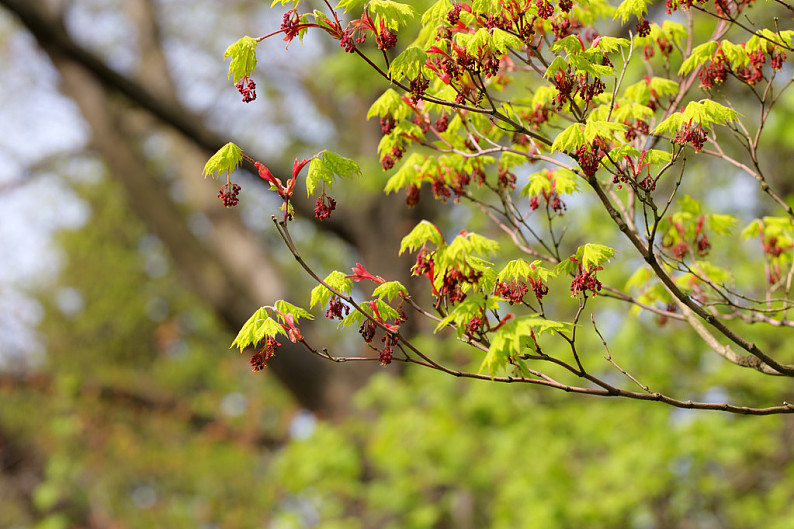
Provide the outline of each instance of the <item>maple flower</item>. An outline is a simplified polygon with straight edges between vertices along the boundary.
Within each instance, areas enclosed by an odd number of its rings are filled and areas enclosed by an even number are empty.
[[[296,327],[293,315],[288,313],[288,314],[283,315],[285,321],[288,325],[282,325],[287,331],[287,335],[291,342],[295,343],[303,340],[302,335],[297,327]]]
[[[380,284],[387,282],[380,276],[374,276],[370,273],[364,269],[363,265],[357,263],[355,267],[352,268],[354,274],[345,276],[357,282],[366,279],[373,281]]]
[[[395,333],[399,331],[399,325],[395,325],[386,323],[380,314],[378,310],[376,301],[372,300],[369,303],[375,317],[379,324],[383,326],[387,331]]]
[[[276,190],[281,197],[286,197],[286,191],[284,187],[282,182],[271,173],[268,168],[259,162],[255,162],[255,166],[259,172],[259,176],[270,183]]]
[[[292,177],[286,191],[288,197],[292,196],[297,178],[297,176],[302,168],[309,162],[306,159],[300,160],[296,158],[293,165],[293,170]]]

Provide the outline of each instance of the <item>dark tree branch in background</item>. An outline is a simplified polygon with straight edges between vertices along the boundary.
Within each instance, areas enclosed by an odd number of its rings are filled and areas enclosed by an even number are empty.
[[[200,413],[190,409],[177,399],[167,398],[159,398],[111,385],[83,382],[75,390],[74,395],[84,399],[94,399],[100,403],[123,407],[143,413],[157,413],[176,417],[190,428],[204,433],[218,440],[254,445],[273,450],[283,445],[286,440],[272,437],[262,432],[252,433],[238,431],[221,418]],[[33,391],[52,395],[55,390],[53,376],[41,373],[31,373],[19,375],[0,372],[0,393],[17,393],[21,391]],[[0,467],[12,467],[12,461],[0,460]],[[0,452],[0,457],[11,457],[4,452]]]

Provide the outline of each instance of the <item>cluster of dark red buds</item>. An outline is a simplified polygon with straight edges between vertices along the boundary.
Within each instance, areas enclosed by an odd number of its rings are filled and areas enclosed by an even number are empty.
[[[578,80],[579,94],[586,103],[589,103],[595,97],[604,92],[605,88],[605,84],[598,78],[593,79],[592,81],[588,81],[589,77],[586,75],[580,75]]]
[[[388,50],[394,48],[397,42],[397,35],[388,29],[383,21],[381,21],[381,26],[380,31],[376,37],[376,42],[379,49],[384,50]]]
[[[548,191],[544,190],[541,194],[532,196],[530,199],[530,207],[534,212],[540,205],[540,201],[539,197],[543,197],[550,209],[561,216],[563,216],[563,212],[567,210],[567,205],[561,198],[557,192],[552,189]]]
[[[663,37],[659,37],[656,42],[663,57],[668,58],[673,50],[673,46],[671,42]],[[646,44],[643,49],[644,57],[646,60],[650,60],[655,54],[655,49],[653,44]]]
[[[343,31],[340,41],[340,44],[345,51],[352,54],[355,50],[357,45],[365,43],[366,36],[363,31],[359,31],[357,36],[355,36],[356,32],[354,29],[348,28]]]
[[[443,278],[441,287],[438,292],[439,297],[447,297],[450,303],[455,303],[465,300],[467,296],[462,287],[467,283],[471,285],[477,285],[483,273],[475,270],[462,271],[458,268],[447,270]]]
[[[580,262],[578,268],[578,273],[571,284],[570,288],[573,295],[576,295],[580,292],[590,291],[595,297],[602,288],[602,283],[597,279],[596,275],[598,271],[603,270],[600,266],[591,265],[584,271]],[[575,261],[576,259],[572,257],[570,259]]]
[[[381,160],[381,164],[384,170],[389,170],[393,168],[395,163],[401,159],[405,151],[404,147],[400,146],[394,146],[389,154],[384,155]]]
[[[543,283],[540,279],[535,279],[530,277],[528,279],[530,288],[532,289],[538,301],[542,301],[543,297],[547,295],[549,291],[548,286]]]
[[[786,58],[786,54],[779,49],[775,49],[771,54],[770,65],[773,70],[778,70],[782,69],[782,65]]]
[[[666,10],[666,14],[670,15],[673,12],[682,9],[686,10],[690,9],[695,0],[666,0],[665,3]],[[704,3],[708,0],[698,0],[699,3]]]
[[[545,106],[540,105],[536,105],[532,112],[527,114],[525,117],[526,121],[528,122],[531,129],[537,129],[544,123],[548,122],[549,118],[549,108]]]
[[[420,199],[420,185],[410,185],[407,191],[406,198],[406,206],[413,207],[417,205]]]
[[[576,154],[578,162],[584,174],[588,178],[593,178],[599,167],[600,161],[605,155],[604,151],[601,147],[600,143],[597,138],[590,144],[581,146],[577,149]]]
[[[421,73],[416,78],[412,79],[409,84],[409,88],[411,95],[411,99],[414,104],[422,97],[429,86],[429,79],[425,78]]]
[[[466,327],[466,332],[470,335],[474,335],[482,332],[485,324],[484,314],[481,314],[472,318],[468,323]]]
[[[277,350],[282,344],[276,341],[275,338],[268,336],[262,342],[262,346],[252,357],[250,363],[254,371],[260,371],[266,367],[267,367],[267,362],[276,354]]]
[[[396,122],[390,114],[386,116],[380,118],[381,133],[385,135],[390,133],[396,126]]]
[[[375,323],[367,318],[361,325],[359,329],[359,332],[366,343],[371,343],[374,338],[377,327]]]
[[[741,81],[753,86],[763,79],[763,64],[767,61],[763,52],[764,51],[758,50],[757,51],[748,53],[750,60],[750,64],[746,67],[740,67],[736,68],[735,73],[736,77]]]
[[[248,77],[242,77],[235,85],[239,92],[242,96],[242,101],[246,103],[250,103],[256,99],[256,86],[253,80]]]
[[[721,84],[726,80],[728,72],[728,62],[722,51],[718,50],[704,68],[699,72],[698,76],[700,80],[700,86],[704,88],[709,89],[716,85]]]
[[[779,244],[780,242],[778,237],[772,236],[767,239],[762,241],[762,245],[763,251],[769,255],[773,258],[776,258],[780,256],[782,252],[792,248],[793,246],[789,244],[785,246],[780,246]]]
[[[687,239],[685,230],[681,223],[671,221],[679,237],[675,238],[670,237],[663,240],[662,246],[671,249],[672,256],[679,260],[691,252],[696,256],[701,258],[705,257],[710,253],[711,245],[707,235],[705,232],[704,227],[706,217],[701,215],[695,227],[694,237],[690,243]]]
[[[439,118],[435,120],[433,126],[435,130],[439,133],[444,133],[447,129],[449,124],[449,120],[447,114],[442,114]]]
[[[350,308],[347,304],[342,302],[338,297],[335,296],[330,300],[328,309],[326,311],[325,316],[329,319],[335,319],[342,320],[349,314]]]
[[[450,25],[454,26],[458,24],[460,18],[460,14],[462,7],[462,3],[456,3],[453,7],[448,13],[446,18]]]
[[[626,141],[632,141],[638,137],[638,134],[643,136],[647,136],[650,132],[649,125],[646,121],[637,119],[633,124],[629,122],[624,122],[626,129],[624,135]]]
[[[237,205],[239,201],[238,196],[241,189],[239,185],[230,183],[226,183],[219,190],[218,194],[218,198],[221,198],[225,207],[232,207]]]
[[[701,151],[708,136],[708,131],[705,130],[700,123],[693,124],[691,119],[689,122],[684,124],[682,128],[677,133],[674,138],[674,143],[681,145],[690,144],[695,150],[697,152]]]
[[[555,105],[558,111],[562,109],[566,102],[572,99],[575,82],[574,77],[560,69],[554,76],[554,81],[558,92],[553,97],[552,101]]]
[[[506,299],[510,305],[523,302],[523,297],[529,292],[529,287],[521,280],[516,279],[508,283],[506,282],[499,282],[495,288],[494,295]]]
[[[390,364],[392,360],[393,348],[398,342],[398,337],[390,332],[386,332],[382,338],[382,342],[384,343],[384,347],[379,356],[379,360],[381,365],[385,366]]]
[[[668,303],[665,308],[666,313],[676,313],[678,309],[676,303]],[[657,322],[660,327],[665,325],[668,321],[668,314],[660,314]]]
[[[649,21],[644,19],[640,19],[637,23],[635,30],[640,37],[647,37],[650,33],[650,25]]]
[[[284,41],[291,42],[300,31],[300,19],[296,9],[292,9],[284,14],[283,17],[280,29],[285,34]]]
[[[505,190],[509,191],[515,189],[517,179],[515,174],[504,168],[499,167],[498,172],[498,188],[501,190]]]
[[[434,197],[444,202],[451,197],[451,192],[449,187],[446,181],[442,175],[435,175],[432,180],[431,187]]]
[[[435,275],[433,253],[424,248],[422,248],[417,255],[415,264],[412,270],[412,274],[416,276],[425,276],[432,282]]]
[[[324,192],[318,198],[314,209],[315,217],[320,220],[325,220],[329,218],[332,212],[336,206],[336,201]]]
[[[543,19],[547,19],[551,18],[554,12],[554,4],[546,0],[536,0],[535,4],[538,10],[538,17]]]

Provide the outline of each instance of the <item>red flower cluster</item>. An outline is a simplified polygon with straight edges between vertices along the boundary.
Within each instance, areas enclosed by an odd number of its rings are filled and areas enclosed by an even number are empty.
[[[237,205],[239,201],[238,196],[241,189],[239,185],[230,183],[227,183],[220,188],[218,193],[218,197],[221,198],[225,207],[232,207]]]
[[[523,297],[529,292],[529,287],[522,281],[516,279],[508,283],[504,282],[498,283],[495,289],[494,294],[507,300],[510,305],[523,302]]]
[[[700,86],[704,88],[708,89],[718,84],[722,84],[727,77],[728,69],[728,62],[721,50],[718,50],[706,66],[699,72],[698,76],[700,80]]]
[[[250,363],[254,371],[259,371],[267,367],[267,362],[276,354],[277,350],[282,344],[278,343],[273,337],[268,336],[262,342],[262,346],[252,357]]]
[[[242,96],[242,101],[246,103],[250,103],[256,99],[256,86],[253,80],[247,77],[244,77],[238,81],[235,85],[239,92]]]
[[[343,303],[338,297],[334,296],[329,303],[329,307],[326,311],[325,316],[329,319],[337,319],[342,320],[349,314],[350,308],[347,304]]]
[[[324,191],[318,198],[314,209],[315,217],[320,220],[325,220],[329,218],[332,212],[336,206],[336,201],[332,198],[328,196]]]
[[[603,270],[603,268],[599,266],[590,265],[587,270],[583,270],[580,262],[578,268],[578,273],[571,284],[570,288],[573,295],[576,295],[580,292],[585,292],[589,290],[595,297],[602,288],[602,283],[597,279],[596,275],[598,271]]]
[[[683,145],[690,144],[695,150],[697,152],[701,151],[709,133],[698,123],[693,125],[691,120],[678,131],[678,132],[674,138],[674,144]]]

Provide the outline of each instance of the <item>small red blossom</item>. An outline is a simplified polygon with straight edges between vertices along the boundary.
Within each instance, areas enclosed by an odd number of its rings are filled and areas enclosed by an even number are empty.
[[[320,220],[325,220],[329,218],[332,212],[336,206],[336,201],[332,198],[323,193],[317,200],[314,209],[315,217]]]
[[[287,325],[281,325],[287,332],[288,337],[291,342],[295,343],[301,341],[303,341],[303,337],[296,325],[293,315],[288,313],[289,314],[282,315],[284,320]]]
[[[385,321],[380,314],[378,310],[376,301],[372,300],[369,303],[372,310],[375,318],[379,324],[385,328],[388,332],[395,333],[399,331],[399,326],[387,323]]]
[[[255,166],[259,172],[259,176],[270,183],[275,189],[280,196],[286,197],[286,190],[281,180],[277,178],[270,172],[268,168],[259,162],[255,162]]]
[[[357,282],[359,282],[366,279],[381,284],[386,282],[382,277],[378,276],[374,276],[370,273],[358,262],[352,269],[354,273],[345,277],[350,278]]]

